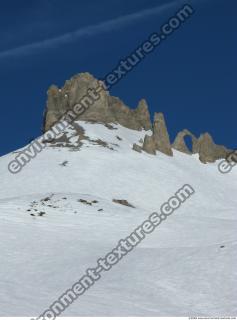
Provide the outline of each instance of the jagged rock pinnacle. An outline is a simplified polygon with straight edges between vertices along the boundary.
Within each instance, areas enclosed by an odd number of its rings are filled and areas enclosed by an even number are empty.
[[[198,152],[198,140],[191,132],[186,129],[184,129],[184,130],[178,133],[172,145],[173,148],[179,151],[189,154],[194,154]],[[185,142],[184,138],[188,136],[191,137],[192,143],[192,152],[189,150]]]
[[[147,130],[151,128],[150,115],[145,100],[141,100],[137,109],[133,110],[128,107],[119,99],[110,95],[106,90],[101,90],[100,93],[99,99],[92,104],[78,119],[83,120],[106,123],[118,123],[130,129],[139,130],[143,129]],[[87,93],[88,89],[94,89],[98,87],[99,81],[94,78],[93,76],[88,73],[82,73],[73,77],[65,83],[64,87],[60,89],[55,86],[51,86],[48,91],[48,96],[43,129],[45,133],[53,124],[60,120],[63,114],[64,114],[75,106]]]
[[[162,113],[155,113],[154,118],[153,132],[155,145],[157,150],[167,155],[172,156],[173,154],[171,147],[170,140],[168,132],[165,121],[164,116]]]
[[[152,130],[152,135],[146,135],[141,146],[134,144],[132,148],[136,151],[141,152],[142,150],[146,152],[154,155],[159,151],[169,156],[173,155],[172,148],[187,154],[193,154],[198,153],[201,162],[205,163],[214,161],[221,158],[225,158],[231,151],[223,146],[216,145],[209,133],[202,134],[198,140],[191,132],[186,129],[178,133],[172,146],[170,140],[163,113],[155,113],[153,127],[150,120],[150,115],[147,103],[144,99],[140,100],[136,109],[131,109],[127,106],[118,98],[110,95],[108,91],[104,88],[103,83],[95,78],[89,72],[78,74],[66,81],[62,89],[54,85],[49,87],[46,109],[44,115],[43,131],[45,132],[51,128],[54,124],[58,122],[65,113],[73,109],[76,104],[86,103],[86,95],[88,99],[88,89],[96,89],[100,88],[98,99],[94,100],[92,105],[82,114],[78,116],[78,120],[83,120],[107,124],[112,123],[117,123],[127,128],[135,130]],[[192,140],[192,151],[189,150],[184,140],[185,136],[190,136]]]

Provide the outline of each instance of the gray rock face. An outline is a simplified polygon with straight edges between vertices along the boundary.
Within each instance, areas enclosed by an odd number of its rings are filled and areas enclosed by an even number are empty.
[[[175,149],[179,151],[183,152],[187,154],[194,154],[198,153],[200,161],[204,163],[214,162],[219,159],[225,158],[230,151],[226,148],[224,146],[218,145],[215,144],[210,134],[206,133],[200,135],[199,139],[198,139],[189,131],[185,129],[185,130],[182,131],[178,133],[172,146]],[[184,139],[186,136],[190,136],[192,140],[192,152],[190,152],[186,144],[185,143]]]
[[[136,130],[147,129],[151,129],[150,116],[145,100],[141,100],[138,105],[137,109],[133,110],[128,107],[119,99],[109,95],[109,93],[102,88],[102,83],[97,80],[91,75],[88,73],[82,73],[73,77],[65,83],[64,87],[60,89],[54,85],[49,88],[47,104],[44,119],[44,124],[43,128],[44,132],[54,125],[67,111],[72,110],[75,105],[80,103],[89,106],[85,112],[78,117],[78,119],[83,120],[106,123],[118,123],[128,128]],[[91,100],[90,95],[88,98],[88,90],[90,89],[94,90],[99,87],[101,88],[99,93],[97,92],[98,99]],[[94,103],[90,104],[88,99]]]
[[[44,131],[46,131],[54,124],[67,112],[72,109],[78,103],[83,102],[85,105],[87,102],[86,98],[82,98],[89,94],[87,94],[89,89],[94,89],[99,87],[99,81],[94,78],[93,76],[88,73],[82,73],[77,75],[66,81],[64,87],[60,89],[54,85],[49,88],[48,93],[48,97],[45,115],[44,127]],[[109,111],[108,102],[108,94],[103,88],[100,92],[98,101],[94,100],[93,106],[88,108],[86,112],[80,116],[80,119],[85,120],[105,121],[109,122],[113,119]]]
[[[186,129],[184,129],[184,130],[178,133],[172,146],[175,149],[181,152],[183,152],[188,154],[192,154],[198,153],[198,140],[191,132]],[[190,152],[190,151],[186,144],[184,138],[187,136],[191,137],[192,141],[192,152]]]
[[[228,152],[227,157],[226,155],[226,160],[231,163],[233,163],[231,162],[237,163],[237,150],[233,150],[235,151]]]
[[[169,156],[172,156],[173,154],[171,147],[169,136],[166,125],[164,117],[162,113],[155,113],[154,118],[153,130],[153,134],[150,136],[146,135],[144,141],[142,148],[142,149],[148,153],[152,154],[156,154],[156,150],[157,151],[161,152]]]
[[[147,103],[145,99],[141,99],[143,100],[140,100],[137,108],[135,111],[137,121],[138,121],[145,130],[148,130],[152,128],[151,123],[149,109]]]
[[[133,149],[132,147],[133,150],[138,152],[141,153],[142,151],[142,147],[136,144],[133,144]]]
[[[156,145],[154,139],[154,138],[155,137],[146,135],[144,139],[143,150],[150,154],[151,154],[155,155],[156,153]]]
[[[157,150],[167,155],[172,156],[173,154],[171,147],[170,140],[165,121],[164,116],[162,113],[155,113],[154,117],[153,134],[156,150]]]
[[[206,133],[201,135],[198,141],[199,147],[199,158],[201,162],[206,163],[210,162],[214,162],[219,159],[226,158],[229,152],[229,150],[223,146],[215,144],[210,134]]]
[[[193,154],[198,153],[200,160],[204,163],[213,162],[221,158],[225,158],[233,151],[229,150],[223,146],[216,145],[211,136],[207,133],[203,134],[197,139],[191,132],[186,129],[178,133],[172,146],[171,147],[170,140],[164,117],[162,113],[155,113],[153,127],[151,124],[149,110],[146,102],[143,98],[139,103],[136,109],[131,109],[127,106],[118,98],[111,96],[105,89],[102,82],[96,79],[90,73],[80,73],[65,82],[64,86],[61,89],[54,85],[49,88],[48,93],[47,105],[44,115],[43,131],[46,132],[55,124],[69,111],[73,110],[74,106],[79,104],[85,107],[84,112],[74,118],[74,120],[82,120],[103,123],[109,128],[113,128],[111,123],[117,123],[132,130],[152,130],[152,136],[146,135],[142,147],[134,143],[133,150],[140,152],[143,150],[150,154],[154,155],[159,151],[169,156],[173,156],[172,148],[187,154]],[[186,135],[192,138],[192,153],[188,148],[185,142]],[[57,142],[65,146],[67,139],[65,134]],[[73,123],[74,129],[78,130],[80,136],[83,136],[78,128],[74,126],[77,124]]]
[[[112,122],[118,123],[124,126],[125,127],[135,130],[141,130],[143,127],[146,131],[147,130],[151,128],[150,116],[146,102],[143,100],[140,101],[138,106],[137,109],[133,110],[131,109],[127,106],[118,98],[112,96],[108,96],[108,101],[109,111],[111,112],[112,116]]]

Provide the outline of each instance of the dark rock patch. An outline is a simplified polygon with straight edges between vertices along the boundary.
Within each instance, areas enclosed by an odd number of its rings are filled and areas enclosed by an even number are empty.
[[[78,201],[84,204],[89,205],[90,205],[91,207],[92,203],[88,201],[83,199],[79,199]]]
[[[136,208],[132,205],[126,200],[120,199],[122,200],[118,199],[113,199],[112,201],[115,203],[130,207],[134,208]]]

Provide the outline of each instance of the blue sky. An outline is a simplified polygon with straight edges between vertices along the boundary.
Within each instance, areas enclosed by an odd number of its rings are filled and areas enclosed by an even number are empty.
[[[48,87],[52,84],[60,86],[74,74],[87,71],[100,79],[115,68],[119,60],[127,56],[152,33],[158,31],[161,25],[181,7],[186,3],[191,4],[195,10],[195,14],[178,30],[164,42],[111,90],[111,94],[119,97],[129,106],[135,108],[141,98],[146,98],[152,114],[156,111],[164,112],[172,141],[178,131],[187,128],[196,135],[207,131],[211,133],[217,143],[233,148],[237,148],[236,133],[236,100],[237,48],[236,44],[237,10],[237,0],[191,0],[187,2],[163,0],[75,0],[43,0],[39,1],[27,0],[1,0],[0,23],[0,79],[2,123],[0,127],[1,139],[0,155],[5,154],[27,144],[30,139],[40,135]]]

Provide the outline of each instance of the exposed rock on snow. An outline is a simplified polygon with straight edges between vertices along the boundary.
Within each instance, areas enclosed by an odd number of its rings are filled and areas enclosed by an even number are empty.
[[[151,124],[148,106],[144,99],[140,100],[136,109],[132,109],[127,106],[119,98],[111,96],[103,87],[101,82],[88,73],[81,73],[66,81],[65,85],[60,89],[54,85],[49,88],[47,104],[45,112],[43,130],[46,131],[59,120],[65,113],[73,108],[83,98],[86,104],[86,95],[89,89],[95,89],[99,86],[102,88],[99,94],[99,98],[82,114],[78,118],[78,120],[85,120],[94,123],[102,123],[110,129],[114,129],[113,124],[119,124],[127,128],[135,130],[152,130],[153,134],[145,139],[144,144],[141,146],[134,144],[132,149],[140,153],[142,149],[146,152],[155,155],[156,151],[161,152],[169,156],[173,156],[172,148],[187,154],[194,154],[198,153],[200,161],[204,163],[213,162],[221,158],[226,158],[231,151],[223,146],[216,145],[213,141],[212,137],[208,134],[201,135],[198,140],[191,132],[185,129],[178,134],[171,148],[170,140],[164,117],[162,113],[155,113],[154,118],[154,125]],[[71,144],[66,134],[63,134],[52,142],[47,141],[58,146],[71,147],[75,148],[75,138]],[[79,128],[72,124],[72,128],[76,132],[74,136],[78,136],[77,145],[78,151],[82,144],[82,140],[86,138]],[[192,140],[192,151],[189,150],[184,140],[185,136],[190,136]]]
[[[128,128],[136,130],[140,130],[143,128],[147,130],[151,128],[150,117],[147,104],[146,104],[145,100],[141,100],[138,105],[137,109],[133,110],[128,107],[119,99],[109,95],[108,91],[102,90],[100,92],[100,97],[91,107],[87,109],[85,113],[80,116],[80,120],[92,121],[106,123],[118,123]],[[67,81],[61,91],[54,85],[49,88],[48,95],[47,106],[45,112],[44,127],[44,131],[46,131],[55,123],[69,110],[73,108],[87,93],[88,89],[97,89],[99,81],[94,78],[93,76],[88,73],[82,73],[73,77]],[[65,93],[67,93],[68,98],[65,98]]]
[[[192,154],[198,153],[199,148],[198,147],[198,140],[191,132],[186,129],[184,129],[184,130],[178,133],[173,144],[172,145],[173,148],[181,152],[183,152],[187,154]],[[192,143],[192,153],[189,149],[186,144],[184,138],[187,137],[191,137]]]
[[[141,147],[149,138],[154,143],[152,130],[132,130],[114,123],[108,125],[77,120],[65,133],[69,147],[59,147],[56,142],[48,146],[17,175],[12,175],[7,169],[8,164],[16,155],[12,153],[0,158],[0,250],[1,254],[0,275],[0,316],[38,316],[86,272],[87,268],[93,268],[98,258],[103,257],[122,239],[128,237],[132,231],[143,223],[152,212],[159,212],[161,206],[184,184],[189,183],[195,190],[195,195],[185,203],[130,253],[121,262],[108,272],[101,274],[101,279],[87,292],[67,308],[63,316],[165,316],[232,316],[236,314],[236,297],[237,293],[236,268],[237,255],[236,218],[237,166],[227,175],[220,174],[217,168],[219,161],[203,166],[198,159],[198,154],[190,155],[173,149],[173,157],[169,157],[156,149],[153,145],[157,155],[148,155],[144,150],[140,153],[131,150],[134,144]],[[109,148],[99,145],[94,141],[105,141]],[[80,152],[71,151],[80,144]],[[115,203],[111,199],[128,201],[121,203]],[[66,166],[58,165],[68,161]],[[126,206],[127,202],[135,207]]]
[[[143,150],[150,154],[151,154],[155,155],[156,153],[156,145],[153,134],[152,136],[146,135],[144,139],[143,148]]]
[[[113,199],[113,202],[119,204],[130,207],[134,208],[136,208],[132,205],[126,200]]]
[[[229,150],[223,146],[217,145],[214,142],[210,134],[206,133],[201,135],[198,141],[199,157],[200,161],[204,163],[213,162],[214,162],[219,159],[226,158],[230,150]]]
[[[164,117],[165,116],[161,113],[155,113],[154,118],[153,133],[156,150],[157,150],[167,155],[172,156],[173,154],[171,147],[169,136],[166,125]]]

